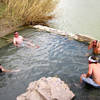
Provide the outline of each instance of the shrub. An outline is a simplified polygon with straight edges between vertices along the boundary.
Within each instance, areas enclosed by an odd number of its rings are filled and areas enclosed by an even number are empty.
[[[39,23],[43,23],[54,17],[53,10],[55,9],[56,5],[58,2],[58,0],[9,0],[7,10],[6,12],[7,16],[11,18],[13,22],[17,24],[19,23],[24,25],[25,24],[32,24]]]

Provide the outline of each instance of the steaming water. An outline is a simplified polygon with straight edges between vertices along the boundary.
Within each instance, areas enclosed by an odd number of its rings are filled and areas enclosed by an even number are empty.
[[[84,35],[87,35],[100,40],[100,34],[99,36],[100,32],[100,0],[60,0],[60,2],[56,10],[56,20],[55,18],[52,22],[52,26],[58,29],[63,30],[69,32],[76,33],[80,33]]]
[[[26,29],[26,30],[19,32],[28,34],[25,36],[34,42],[34,43],[39,45],[41,47],[39,48],[25,48],[27,47],[17,48],[15,47],[11,44],[1,49],[0,50],[0,64],[1,62],[3,66],[8,69],[20,69],[21,71],[16,73],[12,73],[0,74],[0,100],[15,100],[18,95],[24,92],[30,82],[37,80],[42,77],[56,76],[60,77],[63,81],[67,83],[71,89],[75,94],[76,95],[76,99],[74,100],[97,100],[100,94],[99,90],[95,89],[89,89],[86,87],[81,86],[79,80],[81,74],[87,72],[88,66],[87,61],[87,57],[85,57],[85,55],[87,52],[87,45],[76,41],[67,39],[67,37],[60,36],[58,35],[50,34],[46,32],[39,32],[35,31],[32,29]]]

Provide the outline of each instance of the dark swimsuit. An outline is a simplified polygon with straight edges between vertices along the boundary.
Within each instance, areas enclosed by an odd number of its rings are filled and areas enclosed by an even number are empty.
[[[3,72],[1,68],[0,71],[1,74]]]

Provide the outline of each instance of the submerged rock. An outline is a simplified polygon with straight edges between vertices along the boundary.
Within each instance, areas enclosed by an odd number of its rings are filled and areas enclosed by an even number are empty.
[[[30,83],[27,89],[26,93],[22,94],[16,98],[18,99],[16,100],[70,100],[75,96],[71,90],[69,89],[68,85],[64,83],[64,82],[59,79],[61,78],[51,77],[46,78],[44,77],[39,80],[34,82],[32,82]]]

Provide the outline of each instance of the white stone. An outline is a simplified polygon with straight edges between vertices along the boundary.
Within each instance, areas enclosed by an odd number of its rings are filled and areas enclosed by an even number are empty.
[[[32,82],[30,83],[27,89],[26,93],[23,94],[17,97],[17,100],[70,100],[75,96],[71,90],[69,89],[68,85],[64,83],[64,82],[59,79],[61,78],[51,77],[46,78],[44,77],[39,80],[34,82]]]

